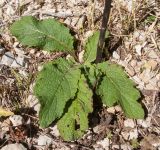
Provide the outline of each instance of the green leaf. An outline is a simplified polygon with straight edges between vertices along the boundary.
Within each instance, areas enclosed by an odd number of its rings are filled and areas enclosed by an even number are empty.
[[[99,38],[99,31],[96,31],[93,35],[89,37],[85,46],[84,61],[85,62],[89,62],[89,63],[94,61],[96,59],[97,47],[98,42]]]
[[[150,16],[148,16],[145,20],[144,22],[147,23],[151,23],[155,21],[156,17],[157,16],[152,15]]]
[[[64,115],[59,121],[58,124],[58,128],[62,137],[67,141],[74,140],[75,140],[83,135],[88,128],[88,113],[90,113],[94,110],[91,109],[93,108],[92,103],[92,92],[89,88],[86,82],[84,75],[81,75],[81,79],[79,81],[77,97],[73,100],[68,110]]]
[[[85,75],[88,80],[90,86],[93,90],[95,88],[98,82],[101,75],[101,72],[95,67],[98,67],[94,64],[87,63],[89,64],[85,65],[84,64],[84,68],[83,66],[85,73]]]
[[[139,92],[135,87],[135,85],[132,80],[128,79],[127,75],[125,73],[121,67],[115,64],[110,64],[106,62],[96,65],[104,74],[103,80],[102,81],[98,89],[97,90],[97,94],[101,96],[103,103],[104,103],[108,106],[112,106],[116,103],[120,104],[123,110],[127,117],[132,118],[144,118],[144,111],[142,108],[142,106],[136,101],[140,98],[140,94]]]
[[[61,58],[55,61],[45,64],[43,69],[42,70],[38,75],[35,87],[34,88],[34,92],[38,99],[39,99],[41,106],[40,115],[39,113],[40,120],[40,124],[42,127],[46,127],[50,124],[56,119],[60,118],[63,112],[67,101],[75,96],[75,94],[77,91],[78,85],[78,81],[80,77],[80,70],[71,62]]]
[[[12,34],[24,45],[31,47],[33,46],[38,47],[51,52],[56,51],[67,51],[71,52],[73,49],[73,38],[69,32],[69,29],[62,24],[57,21],[53,19],[47,19],[40,21],[35,18],[31,16],[24,16],[18,21],[14,22],[10,29]]]
[[[88,63],[95,61],[97,52],[97,48],[99,37],[100,32],[98,31],[96,31],[93,35],[89,37],[86,43],[85,48],[84,58],[84,62],[86,63],[90,62]],[[105,38],[108,38],[109,34],[109,33],[107,30],[106,33]]]

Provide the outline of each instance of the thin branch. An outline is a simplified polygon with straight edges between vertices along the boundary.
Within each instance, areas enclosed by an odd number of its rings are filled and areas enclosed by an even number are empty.
[[[107,26],[109,18],[111,7],[112,0],[105,0],[105,4],[103,14],[102,23],[100,31],[99,41],[98,43],[97,52],[96,61],[94,62],[98,63],[102,61],[102,57],[103,51],[105,44],[104,46],[105,42],[105,35],[107,28]]]

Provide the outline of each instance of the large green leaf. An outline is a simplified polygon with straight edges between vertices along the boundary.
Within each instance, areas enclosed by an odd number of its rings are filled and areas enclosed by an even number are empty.
[[[67,51],[71,52],[73,49],[73,38],[69,32],[69,29],[62,24],[57,21],[53,19],[48,19],[40,21],[35,18],[31,16],[25,16],[20,19],[20,20],[15,22],[11,27],[11,33],[24,45],[31,47],[33,46],[41,48],[48,51]]]
[[[78,85],[78,81],[80,77],[80,70],[73,63],[68,61],[64,59],[58,59],[58,60],[45,64],[44,68],[42,70],[38,75],[35,87],[34,88],[34,92],[35,94],[38,98],[40,102],[41,106],[39,117],[40,117],[40,124],[42,127],[46,127],[50,124],[56,119],[60,118],[63,112],[67,101],[75,96],[75,94],[77,91]]]
[[[105,62],[97,65],[97,66],[104,74],[103,80],[102,81],[97,91],[98,95],[100,95],[102,99],[103,103],[104,103],[108,106],[112,106],[116,103],[120,104],[125,113],[127,117],[132,118],[143,118],[144,116],[144,111],[142,108],[142,106],[136,101],[140,98],[140,94],[139,92],[135,87],[135,85],[132,80],[128,79],[127,75],[125,73],[121,67],[115,64],[110,64],[106,62]]]
[[[86,82],[84,75],[81,75],[81,78],[79,82],[77,97],[73,100],[68,110],[64,115],[59,121],[58,124],[58,128],[62,137],[67,141],[74,140],[82,136],[88,128],[88,113],[91,113],[92,111],[93,106],[92,105],[92,92],[89,88]]]

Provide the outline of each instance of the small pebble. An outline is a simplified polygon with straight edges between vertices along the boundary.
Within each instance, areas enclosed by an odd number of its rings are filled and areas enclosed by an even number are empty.
[[[117,105],[113,108],[115,108],[116,112],[121,112],[122,110],[122,108],[118,105]]]
[[[136,139],[138,138],[138,130],[137,129],[133,129],[133,130],[129,132],[129,140]]]
[[[136,45],[135,48],[136,53],[140,56],[141,56],[141,52],[142,46],[140,45]]]
[[[139,37],[139,41],[143,42],[146,41],[146,33],[145,32],[141,30],[140,33]]]
[[[40,110],[40,105],[38,99],[33,95],[29,95],[27,99],[27,103],[29,104],[29,107],[33,107],[34,111],[35,110],[38,114]]]
[[[115,114],[115,108],[113,107],[109,107],[108,109],[107,107],[107,112],[113,114]]]
[[[35,54],[36,50],[35,49],[31,49],[30,52],[30,54]]]
[[[98,125],[93,128],[94,133],[100,134],[104,129],[106,127],[102,125]]]
[[[25,52],[24,50],[16,47],[14,47],[14,49],[17,55],[18,54],[20,56],[24,56]],[[18,46],[18,43],[17,44]]]
[[[112,57],[118,60],[120,59],[120,57],[116,51],[114,51],[112,56],[114,56]]]
[[[101,145],[104,149],[105,148],[109,147],[110,143],[109,139],[108,138],[104,138],[103,140],[97,142],[97,144]]]
[[[72,18],[67,17],[65,21],[64,22],[65,24],[70,25],[72,20],[70,19]]]
[[[134,123],[133,119],[128,119],[124,121],[124,126],[127,127],[134,128],[135,127],[135,123]]]
[[[40,135],[38,138],[38,144],[39,146],[43,146],[50,145],[52,143],[52,139],[49,137],[45,135]]]
[[[16,143],[14,144],[9,144],[1,148],[1,150],[27,150],[27,148],[26,148],[21,144]]]
[[[23,120],[22,116],[18,115],[12,115],[14,116],[10,116],[9,118],[13,125],[14,126],[18,126],[23,124]]]
[[[14,59],[14,55],[10,52],[6,52],[2,57],[2,58],[0,62],[0,64],[7,65],[7,66],[11,66],[12,62],[13,64]]]
[[[140,32],[139,31],[135,31],[133,35],[135,37],[133,38],[138,38],[140,36]]]
[[[12,8],[11,4],[10,6],[9,4],[5,13],[9,16],[13,16],[15,12],[16,11]]]
[[[43,68],[43,66],[41,65],[38,66],[38,71],[41,71]]]
[[[151,118],[149,117],[147,117],[146,120],[139,119],[137,120],[137,124],[143,127],[143,128],[147,128],[151,126]]]
[[[18,56],[18,58],[17,56],[11,65],[11,67],[16,68],[20,67],[24,67],[24,57],[20,56]]]

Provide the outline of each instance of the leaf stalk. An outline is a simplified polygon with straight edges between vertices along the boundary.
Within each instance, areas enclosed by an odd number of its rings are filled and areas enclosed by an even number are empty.
[[[103,14],[102,23],[101,27],[100,32],[99,40],[97,48],[97,54],[95,63],[100,63],[102,61],[102,57],[103,51],[105,44],[105,35],[107,28],[107,26],[109,18],[111,7],[112,0],[105,0],[105,4]],[[107,52],[108,54],[108,51]]]

